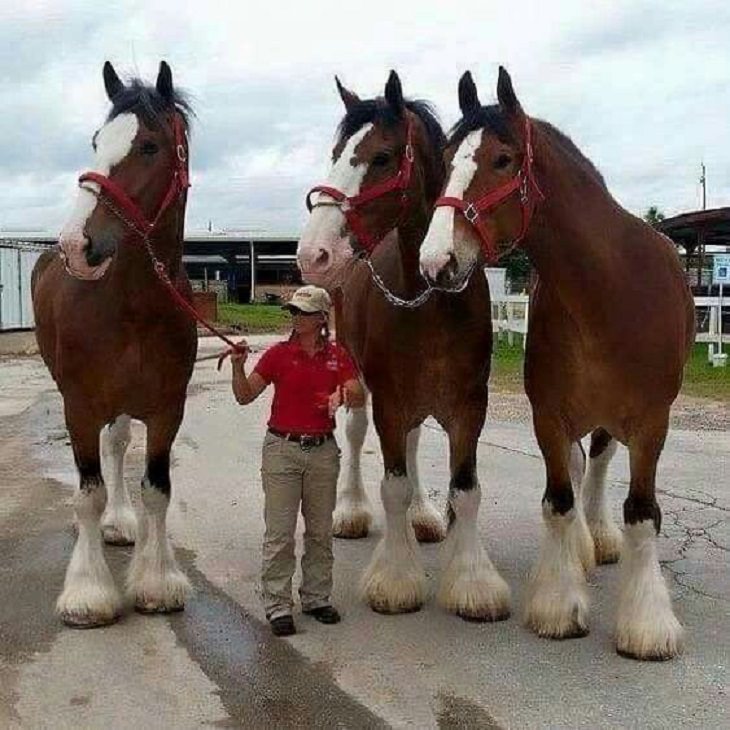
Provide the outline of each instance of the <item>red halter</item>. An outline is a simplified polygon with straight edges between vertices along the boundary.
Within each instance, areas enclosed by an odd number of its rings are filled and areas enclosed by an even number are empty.
[[[190,185],[189,181],[186,137],[183,122],[178,114],[174,114],[172,124],[174,151],[176,164],[170,185],[157,213],[153,220],[148,220],[139,206],[129,197],[125,191],[108,177],[96,172],[85,172],[79,178],[79,186],[88,181],[99,185],[100,192],[93,191],[99,198],[105,198],[105,203],[135,234],[144,239],[148,238],[166,210],[178,196],[182,195]]]
[[[539,187],[534,175],[533,164],[533,152],[530,121],[526,118],[525,127],[525,153],[523,163],[516,175],[508,182],[472,201],[446,196],[438,198],[433,207],[452,207],[461,212],[465,219],[473,226],[479,237],[488,263],[496,262],[500,257],[494,240],[480,215],[499,206],[515,192],[519,192],[522,217],[520,232],[510,245],[509,250],[518,245],[526,234],[533,214],[538,202],[544,200],[544,196]]]
[[[367,188],[354,196],[348,196],[338,189],[325,185],[314,186],[306,196],[306,204],[309,212],[319,205],[335,205],[341,209],[350,229],[363,249],[370,255],[383,238],[387,230],[378,236],[372,235],[366,228],[359,211],[363,207],[374,200],[392,192],[400,192],[401,216],[404,209],[414,161],[414,151],[412,142],[413,126],[410,117],[407,122],[406,143],[404,153],[399,170],[395,175],[381,182]],[[311,203],[311,195],[316,192],[323,193],[332,198],[335,202],[323,202]]]

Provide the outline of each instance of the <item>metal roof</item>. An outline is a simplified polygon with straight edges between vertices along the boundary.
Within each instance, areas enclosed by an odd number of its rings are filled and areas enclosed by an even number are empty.
[[[730,207],[723,207],[714,209],[689,212],[665,219],[658,224],[657,228],[677,243],[684,246],[686,242],[691,246],[696,246],[700,235],[704,236],[705,246],[716,246],[725,247],[730,246]]]

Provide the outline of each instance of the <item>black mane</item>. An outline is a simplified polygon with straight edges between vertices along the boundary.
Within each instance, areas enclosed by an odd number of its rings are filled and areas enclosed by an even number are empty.
[[[175,110],[181,114],[186,127],[188,127],[190,117],[194,115],[190,101],[184,92],[174,89],[172,99],[164,98],[154,86],[146,84],[139,78],[132,78],[114,97],[111,110],[106,121],[110,121],[123,113],[131,112],[141,115],[147,125],[154,126],[159,125],[160,115]]]
[[[396,126],[399,122],[399,117],[390,105],[382,98],[361,101],[348,110],[337,130],[337,140],[338,144],[353,134],[367,123],[381,123],[388,127]],[[431,104],[423,100],[405,100],[405,107],[417,116],[424,125],[429,141],[437,155],[441,155],[446,143],[446,136]]]
[[[459,145],[470,132],[483,128],[496,135],[498,139],[506,144],[514,144],[516,141],[511,131],[504,112],[499,105],[483,106],[472,114],[461,119],[452,129],[449,134],[448,145]],[[535,126],[543,132],[568,155],[578,162],[587,166],[597,177],[606,188],[605,181],[601,173],[590,160],[586,157],[569,137],[551,124],[541,120],[533,120]]]

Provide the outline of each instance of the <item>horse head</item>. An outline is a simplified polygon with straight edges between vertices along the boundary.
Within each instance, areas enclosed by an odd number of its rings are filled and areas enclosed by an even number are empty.
[[[104,124],[93,136],[91,145],[94,153],[93,170],[82,175],[75,209],[62,230],[59,242],[68,272],[81,279],[99,279],[106,272],[122,240],[129,236],[144,240],[152,237],[154,229],[181,222],[179,203],[184,204],[187,181],[187,141],[186,136],[188,104],[174,88],[170,66],[162,61],[155,86],[148,86],[138,79],[123,84],[110,62],[106,62],[103,71],[104,84],[112,108]],[[170,218],[173,212],[177,217],[175,221]]]
[[[467,71],[460,80],[458,92],[462,118],[451,132],[444,155],[447,177],[442,197],[436,201],[434,213],[420,252],[421,270],[429,280],[445,288],[458,288],[483,256],[493,261],[523,238],[536,204],[542,197],[534,176],[530,120],[523,111],[506,70],[500,67],[497,89],[498,105],[482,106],[471,74]]]
[[[329,288],[336,288],[342,284],[351,264],[359,256],[371,254],[387,234],[419,212],[425,215],[441,184],[442,174],[441,148],[445,139],[435,116],[426,103],[404,99],[400,78],[395,71],[391,71],[382,97],[363,101],[336,78],[337,88],[346,110],[332,153],[332,165],[326,184],[312,188],[307,199],[311,214],[299,241],[298,262],[305,280]]]

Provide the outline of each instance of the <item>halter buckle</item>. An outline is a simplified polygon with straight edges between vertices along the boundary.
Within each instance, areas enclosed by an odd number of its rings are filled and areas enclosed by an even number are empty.
[[[473,204],[474,203],[469,203],[463,212],[464,216],[469,223],[473,225],[479,216],[479,212]]]
[[[517,173],[520,180],[520,184],[519,189],[520,200],[523,205],[527,204],[529,196],[529,191],[528,176],[521,170]]]
[[[415,155],[413,147],[411,144],[406,144],[404,155],[407,160],[412,163],[415,159]]]
[[[176,150],[177,156],[179,161],[184,163],[187,159],[187,157],[184,145],[180,144],[176,145]]]

